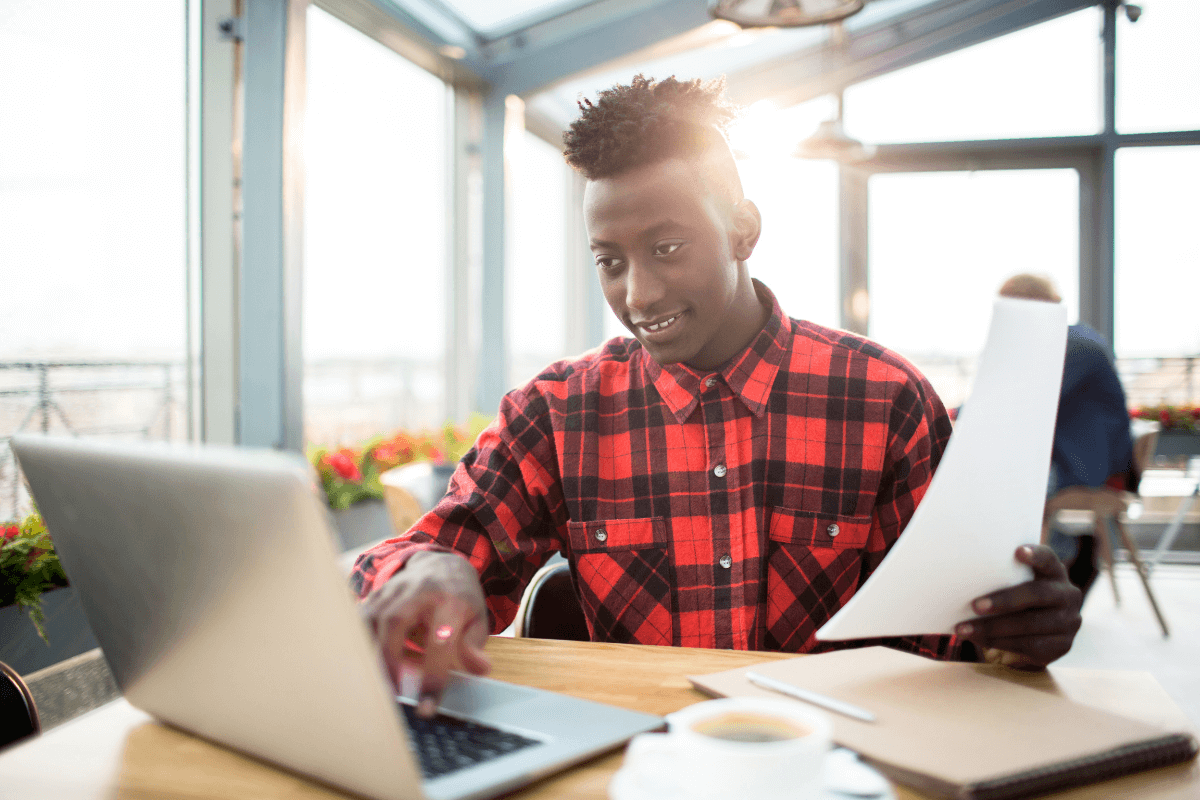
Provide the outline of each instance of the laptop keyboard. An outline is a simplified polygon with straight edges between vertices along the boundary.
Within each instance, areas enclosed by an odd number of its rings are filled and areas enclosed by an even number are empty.
[[[430,719],[418,717],[414,707],[406,703],[400,703],[411,734],[409,744],[419,760],[423,775],[427,779],[436,777],[511,753],[539,742],[522,736],[480,724],[440,714]]]

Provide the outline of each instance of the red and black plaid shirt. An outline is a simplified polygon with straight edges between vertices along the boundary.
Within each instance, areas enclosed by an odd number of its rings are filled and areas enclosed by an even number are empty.
[[[717,370],[698,371],[682,364],[661,366],[633,339],[616,339],[577,360],[559,362],[503,399],[498,417],[459,465],[444,499],[405,534],[366,552],[355,565],[354,586],[363,595],[391,577],[414,551],[432,549],[456,551],[468,557],[481,575],[494,633],[512,622],[525,584],[554,551],[568,557],[593,640],[702,647],[814,652],[843,645],[817,642],[813,632],[841,608],[883,559],[924,495],[951,431],[949,417],[928,382],[906,360],[861,337],[786,317],[770,292],[759,284],[760,298],[774,307],[764,328],[742,353]],[[934,657],[958,657],[958,643],[949,636],[870,640]]]

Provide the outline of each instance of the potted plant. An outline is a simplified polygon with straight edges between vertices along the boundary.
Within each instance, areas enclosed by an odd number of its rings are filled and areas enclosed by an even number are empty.
[[[356,445],[328,446],[309,446],[308,457],[316,470],[342,539],[342,549],[349,549],[396,534],[383,503],[384,489],[380,477],[387,470],[413,463],[430,462],[449,472],[473,444],[478,434],[491,421],[483,415],[473,415],[466,426],[448,422],[439,430],[414,432],[399,430],[389,435],[378,435]]]
[[[1153,406],[1144,406],[1133,409],[1130,413],[1131,418],[1154,421],[1159,424],[1158,438],[1155,451],[1155,457],[1170,459],[1186,459],[1192,456],[1200,456],[1200,406],[1188,404],[1174,405],[1164,403]]]
[[[36,510],[18,522],[0,524],[0,659],[23,675],[96,647],[96,642],[87,623],[74,590],[70,588],[48,531]]]

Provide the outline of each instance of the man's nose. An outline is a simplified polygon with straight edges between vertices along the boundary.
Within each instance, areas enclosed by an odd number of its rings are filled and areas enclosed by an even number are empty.
[[[652,308],[663,297],[665,286],[663,282],[653,269],[631,262],[626,274],[626,304],[629,309],[644,312]]]

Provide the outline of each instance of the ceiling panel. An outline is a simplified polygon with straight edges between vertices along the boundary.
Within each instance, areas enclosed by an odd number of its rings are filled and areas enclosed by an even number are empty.
[[[489,39],[544,20],[561,13],[587,5],[592,0],[439,0],[451,9],[471,27],[485,38]]]

